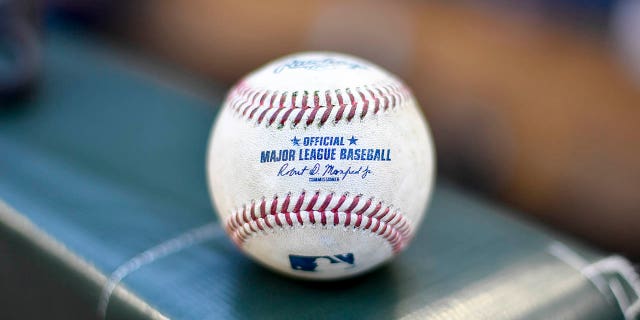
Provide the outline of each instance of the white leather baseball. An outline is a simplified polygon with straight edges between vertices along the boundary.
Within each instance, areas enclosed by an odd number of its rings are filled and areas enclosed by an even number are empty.
[[[232,240],[246,253],[267,267],[291,276],[310,279],[336,279],[360,274],[387,261],[407,246],[420,223],[426,208],[434,181],[434,151],[427,125],[409,89],[397,78],[369,62],[347,55],[323,52],[312,52],[290,55],[274,61],[251,73],[230,90],[210,137],[207,164],[209,188],[220,218]]]

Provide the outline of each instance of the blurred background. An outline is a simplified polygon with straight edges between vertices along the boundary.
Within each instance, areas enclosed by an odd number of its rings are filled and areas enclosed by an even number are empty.
[[[205,91],[210,83],[234,84],[246,73],[281,55],[304,50],[335,50],[367,58],[400,76],[413,89],[434,132],[440,173],[526,213],[533,218],[605,249],[621,252],[638,262],[640,249],[640,1],[631,0],[415,1],[230,1],[198,0],[180,1],[0,0],[0,109],[16,109],[38,95],[40,74],[47,61],[41,57],[49,29],[60,28],[98,38],[127,55],[188,77],[194,88]]]

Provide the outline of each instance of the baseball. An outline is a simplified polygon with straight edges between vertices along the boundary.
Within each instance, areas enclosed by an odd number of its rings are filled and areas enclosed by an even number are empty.
[[[408,245],[423,217],[434,182],[434,149],[428,127],[411,92],[399,79],[372,63],[349,55],[325,52],[311,52],[291,55],[276,60],[251,73],[230,90],[210,136],[207,163],[208,185],[220,220],[231,239],[245,253],[268,268],[290,276],[308,279],[335,279],[353,276],[370,270],[388,261]]]

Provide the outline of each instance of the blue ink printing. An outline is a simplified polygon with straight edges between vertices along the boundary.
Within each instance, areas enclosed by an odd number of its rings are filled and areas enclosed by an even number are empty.
[[[344,254],[340,254],[329,256],[311,256],[289,255],[289,258],[291,269],[310,272],[322,271],[341,266],[345,269],[351,268],[355,266],[355,261],[353,253],[346,253]]]
[[[274,69],[273,73],[279,73],[287,69],[321,70],[334,69],[340,68],[351,69],[368,69],[365,65],[352,61],[333,58],[322,58],[320,59],[315,59],[301,60],[295,59],[289,62],[283,64],[279,66]]]

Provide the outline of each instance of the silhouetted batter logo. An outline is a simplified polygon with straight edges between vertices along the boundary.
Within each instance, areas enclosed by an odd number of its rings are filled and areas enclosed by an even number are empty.
[[[293,270],[308,271],[308,272],[325,271],[333,269],[348,269],[354,267],[354,255],[351,253],[346,253],[344,254],[340,254],[329,256],[309,256],[289,255],[290,264]]]

